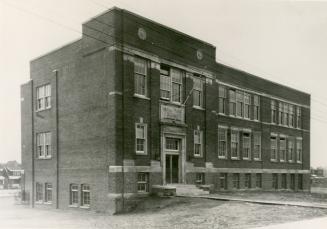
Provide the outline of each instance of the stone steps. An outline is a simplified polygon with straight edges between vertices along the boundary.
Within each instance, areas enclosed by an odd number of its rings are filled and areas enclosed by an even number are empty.
[[[209,194],[209,190],[205,190],[201,189],[194,185],[190,184],[173,184],[169,186],[171,186],[176,188],[176,195],[179,196],[196,196],[207,195]]]

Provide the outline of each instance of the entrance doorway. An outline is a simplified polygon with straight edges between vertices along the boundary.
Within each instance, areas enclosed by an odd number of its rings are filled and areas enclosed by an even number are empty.
[[[166,155],[166,182],[170,184],[174,183],[178,183],[179,181],[179,165],[178,167],[179,161],[179,155],[168,155],[170,154]]]
[[[166,137],[165,142],[165,158],[166,178],[166,183],[170,184],[173,183],[179,183],[179,172],[180,156],[179,156],[181,148],[181,139],[177,138],[170,137]]]

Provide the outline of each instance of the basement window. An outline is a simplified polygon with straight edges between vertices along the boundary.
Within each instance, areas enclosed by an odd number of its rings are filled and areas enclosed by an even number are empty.
[[[86,184],[82,184],[81,187],[81,206],[89,208],[90,206],[90,185]]]
[[[204,184],[205,179],[204,181],[204,175],[205,177],[204,173],[196,173],[196,183],[197,185]]]
[[[148,193],[149,191],[149,173],[138,173],[137,176],[137,189],[139,193]]]
[[[79,192],[79,188],[77,184],[71,184],[70,187],[70,205],[73,206],[78,206],[79,202],[79,197],[78,199]]]
[[[52,184],[50,183],[45,183],[45,203],[52,203]]]

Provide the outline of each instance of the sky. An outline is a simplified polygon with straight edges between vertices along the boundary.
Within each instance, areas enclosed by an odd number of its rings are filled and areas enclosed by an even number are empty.
[[[311,166],[327,166],[327,151],[324,147],[324,137],[327,126],[327,96],[326,92],[327,80],[327,1],[232,0],[167,0],[163,1],[145,0],[6,0],[0,0],[0,162],[11,160],[21,160],[20,128],[20,85],[29,80],[29,61],[52,50],[81,37],[81,24],[91,18],[113,6],[123,8],[210,43],[216,46],[216,61],[237,68],[262,77],[306,92],[311,94]]]

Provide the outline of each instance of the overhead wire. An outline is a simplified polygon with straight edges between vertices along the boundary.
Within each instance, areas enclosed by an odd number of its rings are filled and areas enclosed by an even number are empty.
[[[116,42],[110,43],[109,43],[96,37],[94,37],[88,34],[79,31],[64,24],[58,22],[50,18],[48,18],[34,12],[18,7],[5,1],[2,3],[4,3],[19,10],[20,10],[41,18],[52,23],[67,29],[85,36],[103,43],[109,45],[114,45],[115,43]],[[117,37],[99,30],[95,28],[88,25],[84,24],[85,27],[98,32],[102,34],[103,35],[111,37],[115,39],[117,39]],[[315,115],[311,115],[310,117],[314,120],[322,122],[327,123],[327,120],[324,119]],[[261,102],[260,106],[268,108],[269,107],[270,109],[271,105],[272,104],[265,104]],[[107,23],[104,23],[97,19],[98,22],[101,23],[105,24],[107,26],[114,28],[114,26]],[[242,83],[240,80],[236,79],[236,77],[232,75],[231,77],[234,77],[236,82]],[[307,118],[305,114],[302,114],[302,117]],[[162,48],[166,48],[157,45],[155,46]],[[168,50],[171,51],[173,50]]]

